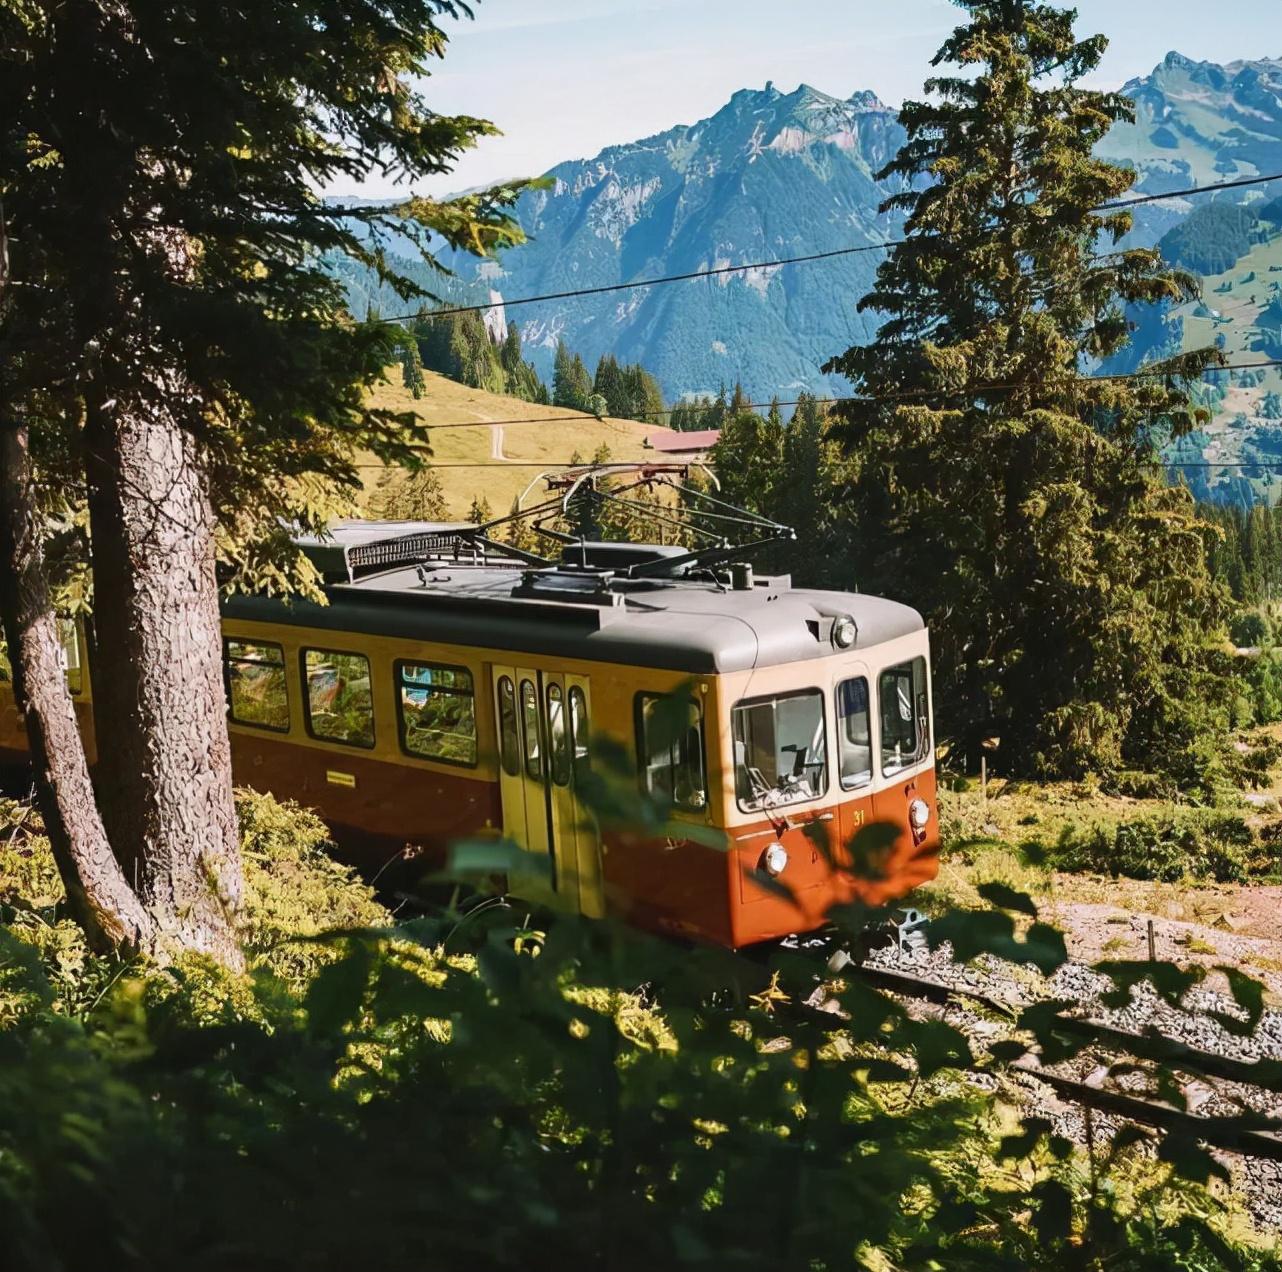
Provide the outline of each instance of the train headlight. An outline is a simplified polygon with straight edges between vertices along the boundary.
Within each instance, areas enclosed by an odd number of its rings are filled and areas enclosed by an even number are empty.
[[[917,798],[910,803],[908,813],[910,823],[914,830],[921,831],[925,829],[929,821],[930,815],[930,807],[924,800]]]
[[[852,616],[844,615],[835,620],[832,631],[832,640],[837,647],[843,649],[851,648],[855,644],[858,634],[857,624]]]
[[[779,876],[787,866],[789,861],[788,853],[781,843],[773,842],[767,848],[763,856],[762,863],[766,872],[774,877]]]

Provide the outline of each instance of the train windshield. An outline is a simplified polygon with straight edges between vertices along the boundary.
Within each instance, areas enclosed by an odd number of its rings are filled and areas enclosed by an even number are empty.
[[[890,774],[925,758],[929,750],[929,727],[927,701],[925,659],[918,659],[883,671],[879,683],[879,696],[881,731],[881,766],[883,774]]]
[[[750,811],[810,800],[824,794],[827,788],[827,753],[823,695],[818,689],[739,703],[733,711],[733,733],[736,791],[741,808]]]

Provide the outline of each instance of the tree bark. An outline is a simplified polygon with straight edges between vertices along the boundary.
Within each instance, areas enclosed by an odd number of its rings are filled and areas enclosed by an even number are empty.
[[[222,668],[222,641],[215,568],[213,515],[201,442],[168,409],[184,395],[167,382],[156,386],[152,403],[123,405],[90,403],[87,425],[90,518],[98,663],[111,672],[94,683],[95,720],[100,741],[96,788],[106,830],[131,882],[158,924],[159,943],[204,952],[233,967],[243,962],[234,926],[243,891]]]
[[[67,895],[69,908],[94,947],[104,951],[121,946],[150,949],[155,932],[154,921],[130,886],[112,850],[96,804],[87,759],[61,662],[61,642],[44,569],[43,546],[44,525],[34,498],[27,426],[11,420],[0,421],[0,610],[11,661],[16,702],[25,725],[35,773],[37,801]]]

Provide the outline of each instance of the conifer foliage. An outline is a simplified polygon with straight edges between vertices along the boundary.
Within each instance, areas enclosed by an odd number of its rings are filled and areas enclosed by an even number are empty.
[[[1179,437],[1198,422],[1188,382],[1215,359],[1213,350],[1169,361],[1166,380],[1082,382],[1083,368],[1118,351],[1129,339],[1124,305],[1183,300],[1193,291],[1193,280],[1165,269],[1156,251],[1114,249],[1132,225],[1126,211],[1099,209],[1127,191],[1134,174],[1092,157],[1093,148],[1110,127],[1133,116],[1128,99],[1077,87],[1099,64],[1107,41],[1074,36],[1075,13],[1029,0],[959,0],[969,15],[933,60],[961,70],[926,82],[928,100],[904,105],[907,144],[880,176],[904,182],[885,207],[906,213],[906,243],[891,250],[861,308],[888,315],[876,341],[835,358],[826,369],[846,374],[864,400],[845,407],[841,436],[857,466],[852,494],[861,585],[924,609],[933,627],[936,656],[935,702],[941,731],[973,756],[981,740],[996,736],[1006,771],[1069,774],[1136,766],[1160,769],[1186,785],[1206,782],[1219,757],[1201,753],[1225,689],[1218,652],[1227,600],[1205,566],[1206,531],[1186,490],[1167,487],[1153,467],[1155,433]]]

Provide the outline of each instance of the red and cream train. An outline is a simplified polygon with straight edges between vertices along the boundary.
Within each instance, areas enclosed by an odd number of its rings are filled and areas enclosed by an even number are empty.
[[[460,550],[458,535],[446,527],[351,522],[304,546],[326,579],[329,606],[241,596],[225,603],[224,630],[230,725],[236,781],[319,809],[346,852],[375,864],[414,844],[430,859],[461,838],[499,833],[548,858],[555,903],[590,916],[614,915],[648,929],[737,948],[818,929],[831,906],[855,899],[889,903],[936,874],[938,843],[928,635],[919,614],[904,605],[868,596],[793,588],[788,578],[756,577],[741,566],[725,576],[698,565],[681,548],[577,543],[546,567]],[[663,837],[599,829],[579,794],[593,761],[593,736],[627,744],[643,789],[673,810]],[[894,825],[898,837],[875,878],[850,869],[847,848],[861,827],[876,822]],[[84,658],[85,632],[68,628],[68,669],[83,725],[91,729],[92,657]],[[25,748],[8,685],[0,686],[0,759],[19,760]]]

